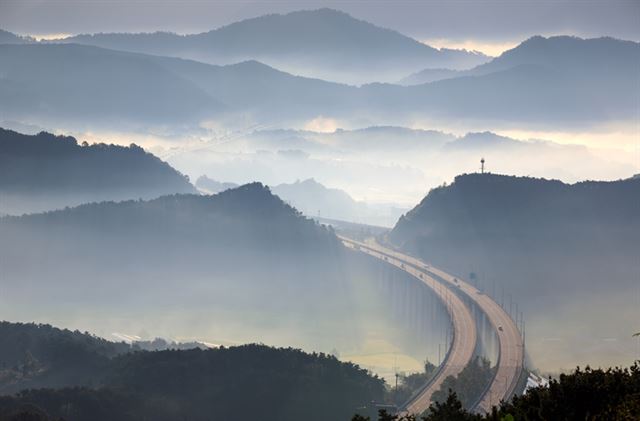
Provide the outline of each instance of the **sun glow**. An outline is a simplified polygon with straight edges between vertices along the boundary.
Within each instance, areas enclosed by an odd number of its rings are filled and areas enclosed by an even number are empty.
[[[454,40],[443,38],[437,38],[433,39],[423,39],[421,42],[435,48],[442,49],[442,48],[453,49],[461,49],[480,52],[488,56],[497,57],[505,51],[514,48],[520,43],[519,41],[501,42],[486,42],[475,40]]]

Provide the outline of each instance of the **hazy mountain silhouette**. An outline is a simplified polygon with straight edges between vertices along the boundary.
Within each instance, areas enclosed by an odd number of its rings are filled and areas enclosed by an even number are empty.
[[[195,186],[200,190],[205,192],[209,194],[215,194],[227,190],[238,187],[238,184],[229,182],[221,182],[211,179],[205,175],[201,175],[196,181]]]
[[[20,36],[4,30],[0,29],[0,44],[21,44],[35,42],[32,38]]]
[[[640,84],[638,43],[610,39],[584,40],[573,38],[556,37],[547,39],[535,38],[508,52],[483,68],[475,68],[459,77],[408,87],[386,84],[369,84],[360,88],[290,75],[255,61],[226,66],[214,66],[192,61],[109,50],[88,46],[70,45],[0,45],[2,79],[0,83],[0,108],[8,119],[47,125],[72,124],[92,127],[99,124],[106,128],[116,123],[125,127],[167,125],[173,128],[197,127],[204,121],[213,120],[235,122],[240,118],[263,124],[303,123],[320,116],[336,119],[374,119],[382,124],[406,124],[422,113],[435,120],[459,119],[480,120],[503,124],[517,123],[524,127],[574,127],[613,121],[628,121],[636,116],[638,109],[634,87]],[[538,42],[552,47],[534,49],[535,54],[525,54]],[[506,60],[512,56],[533,56],[535,60]],[[583,54],[571,54],[575,42]],[[555,60],[565,50],[568,58]],[[42,72],[43,67],[57,71]]]
[[[413,107],[425,110],[436,116],[463,116],[491,121],[515,121],[537,125],[554,126],[572,126],[610,120],[628,120],[638,113],[637,92],[635,88],[640,82],[640,43],[609,38],[585,39],[574,37],[556,37],[544,38],[537,35],[487,63],[470,70],[461,72],[455,77],[407,88],[412,93],[407,96],[414,100]],[[387,94],[393,95],[393,90],[386,87]],[[391,95],[388,103],[395,101]]]
[[[483,132],[481,133],[469,133],[453,141],[446,144],[444,148],[451,150],[464,150],[468,151],[473,150],[486,150],[497,149],[501,150],[522,147],[526,147],[531,145],[530,143],[524,142],[511,138],[505,136],[501,136],[491,132]]]
[[[440,80],[448,79],[456,77],[460,75],[462,72],[450,69],[425,69],[418,72],[413,73],[401,79],[397,83],[400,85],[408,86],[429,83]]]
[[[133,144],[128,147],[103,144],[78,144],[74,137],[57,136],[44,132],[31,136],[8,130],[0,129],[0,207],[1,212],[14,214],[47,210],[93,201],[152,198],[171,193],[189,193],[195,191],[189,180],[166,163]]]
[[[214,66],[192,61],[116,51],[89,46],[40,44],[42,45],[0,45],[0,70],[5,75],[0,82],[0,108],[8,120],[35,120],[39,124],[55,126],[62,123],[82,127],[99,127],[110,129],[116,124],[123,129],[165,125],[175,127],[194,126],[203,120],[219,117],[222,112],[237,112],[261,118],[281,119],[309,118],[333,107],[336,113],[345,113],[353,102],[356,88],[317,80],[295,77],[254,61],[225,66]],[[56,70],[43,72],[44,68]]]
[[[358,214],[359,210],[359,204],[345,192],[339,189],[331,188],[327,188],[313,179],[308,179],[303,181],[297,181],[291,184],[281,184],[273,187],[272,191],[281,198],[304,213],[312,217],[317,216],[334,219],[353,220],[353,216]]]
[[[608,37],[585,39],[572,36],[555,36],[549,37],[535,36],[528,39],[485,64],[480,65],[463,73],[477,75],[501,71],[524,65],[532,65],[570,72],[576,77],[595,72],[612,71],[612,75],[618,72],[629,74],[633,72],[633,68],[639,64],[640,44],[636,42],[620,40]]]
[[[311,354],[290,348],[273,348],[262,345],[247,345],[229,348],[130,352],[136,350],[125,344],[110,342],[90,334],[57,329],[47,325],[17,324],[2,322],[0,326],[0,339],[4,347],[0,352],[0,390],[7,392],[21,386],[29,390],[13,396],[0,396],[0,416],[28,403],[37,406],[56,419],[62,416],[81,421],[158,419],[173,420],[185,417],[192,420],[227,420],[238,416],[239,409],[249,401],[253,410],[246,408],[239,412],[248,413],[259,410],[261,420],[325,420],[337,415],[342,418],[350,418],[355,408],[374,399],[379,400],[384,397],[384,382],[353,364],[340,362],[334,357],[323,354]]]
[[[293,12],[284,15],[272,14],[241,21],[204,33],[184,36],[163,32],[148,34],[100,34],[75,36],[62,41],[94,45],[121,50],[181,57],[217,64],[226,64],[248,60],[258,60],[291,73],[350,83],[360,83],[378,81],[393,81],[415,70],[425,68],[444,68],[467,69],[489,60],[484,54],[462,50],[436,49],[394,31],[381,28],[361,20],[355,19],[346,13],[330,9]]]
[[[211,196],[203,196],[186,194],[165,196],[148,201],[102,202],[38,214],[25,215],[21,217],[7,217],[1,221],[4,227],[29,230],[33,228],[46,238],[48,229],[59,230],[63,227],[87,240],[91,239],[90,233],[103,239],[97,246],[104,247],[110,241],[123,242],[122,235],[153,243],[157,239],[165,236],[174,240],[170,242],[163,241],[159,248],[167,246],[172,250],[178,243],[190,249],[206,244],[212,248],[223,247],[222,243],[212,242],[211,238],[224,238],[224,247],[230,252],[231,246],[246,247],[258,252],[265,243],[273,243],[282,249],[303,250],[306,243],[310,252],[328,246],[330,250],[339,243],[330,231],[303,217],[294,209],[283,202],[260,183],[252,183]],[[71,241],[67,246],[78,247]],[[39,225],[45,221],[47,228]],[[95,224],[96,219],[101,220],[100,224]]]
[[[538,341],[528,343],[539,364],[561,365],[568,361],[595,361],[605,358],[624,359],[617,346],[608,347],[599,337],[619,337],[621,342],[630,340],[624,331],[632,328],[630,321],[633,297],[627,295],[634,286],[640,264],[637,258],[640,245],[640,179],[629,179],[612,182],[588,181],[570,185],[558,181],[487,174],[470,174],[457,177],[451,185],[433,189],[421,203],[400,219],[390,235],[391,241],[407,250],[466,278],[473,271],[479,278],[478,287],[502,301],[500,290],[513,295],[532,323],[531,330]],[[544,337],[563,337],[559,344],[544,343]],[[575,311],[590,307],[589,315]],[[553,322],[561,317],[564,321],[561,327]]]
[[[319,314],[332,313],[322,323],[313,325],[318,329],[353,310],[349,292],[344,292],[349,282],[343,259],[343,248],[331,230],[302,216],[258,182],[225,191],[213,196],[183,195],[164,196],[154,200],[94,203],[52,212],[0,218],[0,251],[9,264],[3,266],[3,278],[6,282],[5,297],[14,296],[14,310],[19,311],[22,294],[29,290],[30,303],[62,318],[50,321],[67,320],[71,310],[58,302],[74,302],[73,312],[82,312],[87,323],[97,323],[92,318],[98,309],[129,315],[140,330],[147,324],[173,325],[184,334],[203,332],[202,326],[186,321],[198,314],[206,314],[203,320],[225,320],[214,327],[223,331],[213,337],[231,337],[233,333],[258,337],[266,331],[271,341],[288,334],[303,344],[309,333],[299,330]],[[325,297],[331,291],[343,291],[341,298],[326,303]],[[111,331],[120,331],[132,328],[118,325]],[[282,317],[288,320],[287,326],[278,322]],[[160,321],[173,311],[170,320]]]
[[[193,122],[222,109],[220,104],[192,83],[163,66],[151,57],[76,45],[0,45],[0,70],[4,74],[0,84],[1,101],[0,108],[7,119],[36,118],[38,123],[51,126],[74,121],[81,127],[100,125],[112,127],[117,123],[121,128]]]
[[[359,349],[370,329],[390,335],[395,341],[418,355],[431,330],[423,330],[419,336],[409,329],[391,328],[391,324],[404,322],[404,312],[398,311],[389,316],[379,310],[388,297],[383,286],[405,276],[390,277],[373,263],[346,250],[331,229],[303,216],[257,182],[209,196],[193,195],[171,195],[148,201],[101,202],[39,214],[0,217],[0,253],[2,257],[3,313],[7,318],[22,318],[25,308],[37,308],[41,317],[34,320],[66,325],[81,318],[82,325],[104,334],[123,332],[140,336],[139,332],[150,331],[164,337],[195,337],[214,342],[241,343],[252,341],[322,350]]]
[[[544,72],[556,73],[556,83],[560,83],[563,79],[573,84],[586,100],[593,102],[603,102],[607,107],[617,103],[620,110],[637,111],[637,90],[631,87],[640,84],[640,42],[626,41],[606,37],[589,39],[566,36],[543,37],[535,36],[525,41],[513,49],[507,51],[490,62],[463,73],[470,75],[483,75],[525,67],[539,70],[544,78]],[[554,84],[550,87],[556,88],[560,86]],[[628,117],[627,114],[620,117]]]
[[[289,184],[280,184],[272,187],[272,192],[310,217],[319,217],[329,219],[347,221],[356,221],[373,225],[390,226],[390,221],[395,221],[404,210],[390,205],[372,205],[354,200],[349,194],[342,190],[334,188],[328,188],[313,179],[309,179]]]

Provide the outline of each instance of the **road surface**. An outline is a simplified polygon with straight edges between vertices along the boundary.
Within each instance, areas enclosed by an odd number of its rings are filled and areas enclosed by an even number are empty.
[[[395,258],[370,248],[364,244],[349,239],[345,237],[341,237],[344,244],[348,247],[377,258],[397,267],[419,280],[436,294],[445,305],[452,321],[453,329],[453,341],[448,353],[432,379],[400,410],[410,414],[420,414],[430,406],[432,394],[439,389],[445,379],[449,376],[457,376],[467,365],[473,356],[477,339],[476,324],[466,304],[454,293],[444,285],[422,270]]]
[[[457,288],[468,296],[484,312],[497,335],[499,342],[499,353],[496,374],[489,387],[474,409],[480,412],[488,412],[493,405],[497,405],[502,400],[509,399],[513,394],[518,383],[523,370],[524,356],[524,343],[519,330],[510,315],[496,302],[490,297],[484,294],[472,285],[418,259],[382,246],[374,242],[360,243],[341,236],[344,243],[358,244],[360,251],[375,252],[390,259],[402,262],[407,267],[412,267],[427,275],[433,275],[450,287]],[[456,329],[454,336],[465,334]]]

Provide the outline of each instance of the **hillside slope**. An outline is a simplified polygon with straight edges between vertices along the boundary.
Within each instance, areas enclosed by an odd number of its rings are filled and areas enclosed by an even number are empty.
[[[159,159],[134,144],[127,147],[106,144],[80,145],[74,137],[57,136],[44,132],[34,136],[25,135],[0,128],[0,213],[15,214],[48,210],[94,201],[152,198],[171,193],[189,193],[195,191],[187,178]]]
[[[4,323],[0,324],[0,340],[4,346],[0,353],[0,391],[6,392],[18,386],[33,388],[14,396],[0,396],[0,417],[13,410],[30,405],[39,407],[56,419],[60,417],[82,421],[155,419],[168,421],[185,418],[192,420],[229,420],[239,415],[266,420],[325,420],[334,416],[349,418],[356,408],[374,399],[381,400],[384,394],[384,382],[353,364],[339,362],[336,358],[323,354],[311,354],[290,348],[273,348],[262,345],[247,345],[229,348],[130,352],[128,345],[109,342],[86,333],[72,332],[45,326]]]
[[[596,364],[603,355],[623,362],[634,346],[628,333],[634,329],[631,322],[637,315],[634,294],[640,264],[637,256],[640,249],[640,179],[629,179],[612,182],[585,182],[569,185],[557,181],[487,174],[470,174],[457,177],[451,185],[432,190],[422,202],[400,219],[390,235],[391,241],[406,250],[462,276],[474,280],[481,289],[509,307],[511,295],[525,313],[530,334],[528,345],[536,363],[549,369],[557,369],[568,361]],[[591,307],[588,317],[576,317],[576,308]],[[561,317],[567,322],[560,326],[554,321]],[[601,341],[602,336],[617,338],[613,341]],[[558,339],[550,343],[544,340],[549,337]]]
[[[274,344],[306,345],[313,343],[316,349],[331,349],[331,343],[339,340],[357,341],[358,322],[336,324],[353,313],[356,294],[347,270],[343,248],[331,230],[302,216],[258,182],[210,196],[172,195],[148,201],[101,202],[40,214],[0,218],[0,253],[3,257],[3,294],[0,298],[6,317],[72,325],[81,317],[83,324],[101,334],[120,332],[136,335],[142,331],[152,330],[165,337],[181,336],[234,341],[260,340]],[[327,335],[328,330],[336,333],[331,339]]]

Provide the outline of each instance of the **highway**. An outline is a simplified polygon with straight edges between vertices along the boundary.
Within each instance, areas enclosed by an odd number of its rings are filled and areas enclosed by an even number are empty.
[[[524,343],[519,330],[510,315],[495,301],[470,284],[418,259],[382,246],[372,241],[365,244],[340,236],[344,244],[352,246],[357,245],[359,250],[369,254],[373,252],[396,262],[401,262],[405,268],[412,268],[425,275],[433,276],[450,288],[456,288],[465,294],[484,312],[497,335],[499,342],[499,353],[496,374],[485,394],[481,398],[474,409],[479,412],[488,412],[493,405],[497,405],[502,400],[509,399],[513,394],[523,371],[524,355]],[[466,327],[454,324],[454,337],[466,334],[458,330]],[[472,345],[466,345],[472,348],[458,351],[465,354],[473,351],[475,344],[475,339]],[[473,322],[474,338],[476,337],[475,326]]]
[[[344,244],[348,247],[379,259],[399,268],[419,280],[433,291],[445,305],[452,321],[453,329],[453,340],[448,353],[432,379],[400,410],[410,414],[420,414],[430,406],[432,394],[439,389],[445,379],[449,376],[457,376],[469,362],[473,356],[477,337],[476,324],[466,304],[455,294],[451,290],[428,274],[421,270],[400,260],[370,248],[363,244],[344,237],[340,237]]]

